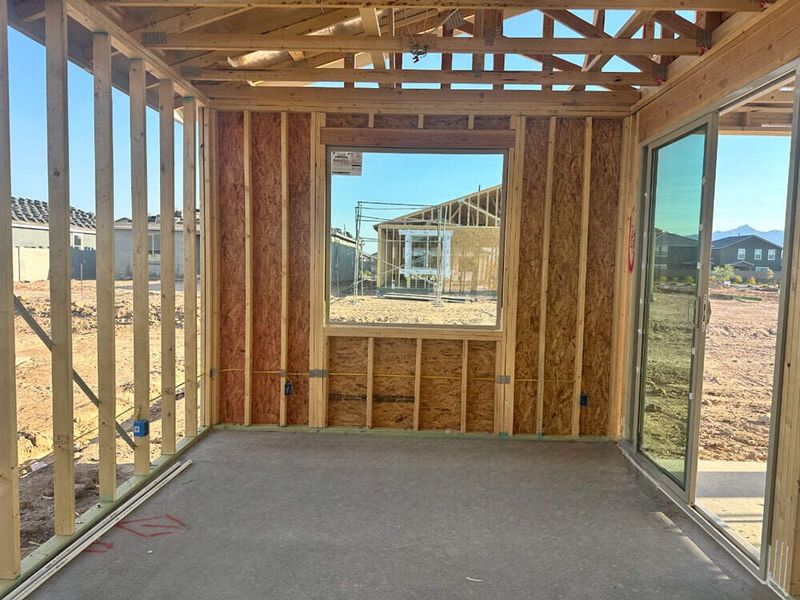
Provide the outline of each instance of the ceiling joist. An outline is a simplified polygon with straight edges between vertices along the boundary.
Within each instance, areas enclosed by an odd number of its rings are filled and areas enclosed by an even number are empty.
[[[457,37],[447,38],[428,35],[388,37],[381,38],[349,35],[317,35],[311,36],[279,35],[217,34],[172,34],[160,32],[146,32],[142,34],[142,42],[148,47],[166,50],[210,50],[232,52],[245,52],[254,50],[275,51],[309,51],[349,53],[354,52],[408,52],[412,47],[421,48],[428,52],[515,54],[579,54],[632,56],[667,55],[691,55],[699,53],[694,40],[680,39],[558,38],[515,38],[497,37],[490,45],[483,39]]]

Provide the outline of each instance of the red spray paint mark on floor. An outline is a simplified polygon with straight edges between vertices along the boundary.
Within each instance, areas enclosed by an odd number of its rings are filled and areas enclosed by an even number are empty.
[[[156,516],[133,519],[125,519],[115,526],[141,538],[152,538],[176,533],[179,531],[188,529],[188,526],[182,521],[173,515],[166,514]]]

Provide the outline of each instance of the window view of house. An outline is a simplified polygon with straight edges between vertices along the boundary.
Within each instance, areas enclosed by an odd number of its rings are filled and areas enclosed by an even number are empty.
[[[329,251],[329,322],[334,323],[371,323],[479,326],[495,326],[497,322],[497,298],[503,200],[503,155],[451,154],[415,154],[335,152],[336,158],[331,164],[331,229]],[[388,186],[384,179],[392,165],[400,163],[416,165],[413,178],[399,171]],[[344,155],[356,155],[358,170],[342,164]],[[443,181],[438,174],[447,171],[460,175]]]

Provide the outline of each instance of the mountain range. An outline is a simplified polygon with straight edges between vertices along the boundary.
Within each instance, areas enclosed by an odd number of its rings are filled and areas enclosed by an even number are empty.
[[[767,240],[778,245],[783,246],[784,230],[777,230],[761,231],[747,225],[743,225],[727,231],[716,231],[712,232],[712,239],[715,240],[727,237],[736,236],[740,236],[755,235]]]

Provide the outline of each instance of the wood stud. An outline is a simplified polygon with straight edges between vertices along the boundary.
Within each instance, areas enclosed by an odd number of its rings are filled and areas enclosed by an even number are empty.
[[[252,203],[252,168],[251,145],[252,115],[251,111],[245,111],[243,121],[244,132],[243,137],[244,201],[244,254],[245,286],[244,294],[245,300],[244,365],[244,425],[250,425],[252,421],[252,381],[253,369],[252,365],[253,339],[253,256]]]
[[[183,265],[184,311],[185,315],[184,324],[185,396],[184,402],[185,424],[185,436],[194,438],[198,432],[198,360],[197,325],[198,321],[197,306],[197,268],[196,245],[197,241],[196,216],[196,142],[197,106],[194,97],[183,98],[183,226],[184,258]]]

